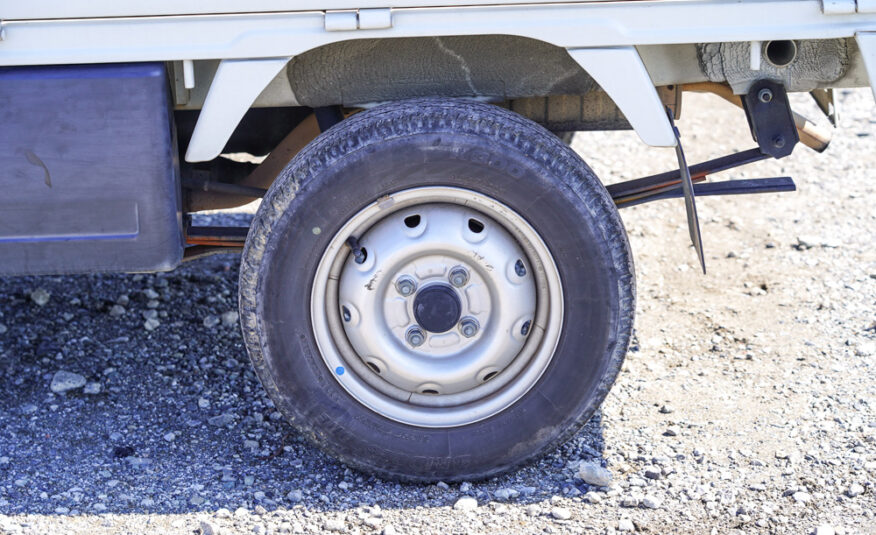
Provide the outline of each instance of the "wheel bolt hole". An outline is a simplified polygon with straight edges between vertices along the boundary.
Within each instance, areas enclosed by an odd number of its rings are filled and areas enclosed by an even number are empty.
[[[366,363],[371,370],[378,374],[382,373],[381,372],[379,367],[375,364],[371,362],[368,362]]]
[[[404,218],[404,224],[409,228],[415,228],[420,225],[421,219],[421,215],[415,214]]]
[[[499,373],[496,371],[492,371],[487,374],[483,377],[482,382],[486,382],[494,377]]]
[[[422,394],[433,395],[437,395],[440,393],[436,390],[432,389],[425,389],[421,391]]]
[[[344,321],[347,322],[351,321],[351,313],[349,309],[345,306],[342,306],[342,316]]]
[[[470,231],[477,234],[482,232],[485,228],[483,223],[471,217],[468,221],[468,227]]]
[[[364,264],[367,259],[368,253],[366,248],[362,247],[354,252],[354,259],[357,264]]]
[[[526,275],[527,271],[525,266],[522,260],[518,259],[515,264],[514,269],[515,267],[515,272],[517,276],[522,277]]]
[[[527,320],[522,326],[520,331],[522,336],[527,336],[530,330],[531,325],[531,321]]]

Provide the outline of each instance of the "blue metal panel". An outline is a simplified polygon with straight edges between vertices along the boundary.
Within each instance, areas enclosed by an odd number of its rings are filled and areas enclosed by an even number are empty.
[[[177,155],[173,132],[168,78],[162,63],[0,68],[0,274],[62,273],[100,271],[143,271],[172,269],[181,259],[183,249]]]

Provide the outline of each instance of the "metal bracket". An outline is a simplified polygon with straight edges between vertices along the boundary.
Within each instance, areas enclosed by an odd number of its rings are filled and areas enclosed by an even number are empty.
[[[834,128],[836,127],[839,119],[839,115],[838,108],[835,97],[835,91],[831,88],[826,89],[816,89],[810,92],[810,94],[820,109],[827,118]]]
[[[790,155],[799,141],[799,137],[788,98],[783,86],[779,83],[764,79],[756,82],[750,87],[748,93],[743,96],[742,101],[753,137],[758,144],[762,152],[778,159]]]

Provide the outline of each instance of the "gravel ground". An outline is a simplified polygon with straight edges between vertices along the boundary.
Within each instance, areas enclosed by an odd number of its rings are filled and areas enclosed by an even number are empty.
[[[728,177],[794,175],[800,190],[793,194],[699,200],[709,275],[700,275],[688,240],[681,200],[665,201],[623,210],[637,263],[639,294],[636,338],[621,375],[601,411],[573,440],[535,464],[494,480],[450,485],[399,485],[350,470],[307,444],[279,417],[249,368],[236,319],[237,257],[219,256],[196,261],[167,274],[0,278],[0,532],[19,533],[382,533],[691,533],[876,533],[876,201],[873,102],[869,91],[843,91],[841,128],[828,152],[820,156],[800,145],[792,157],[724,174]],[[691,162],[752,146],[743,115],[713,96],[687,95],[681,127]],[[647,149],[629,132],[577,135],[573,145],[608,182],[671,169],[674,157],[671,150]],[[813,116],[813,106],[801,96],[793,102]]]

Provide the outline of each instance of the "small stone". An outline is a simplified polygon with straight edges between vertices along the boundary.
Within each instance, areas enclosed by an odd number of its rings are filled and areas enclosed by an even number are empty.
[[[220,318],[214,315],[207,315],[203,320],[203,325],[208,328],[213,328],[221,322]]]
[[[470,491],[471,489],[471,484],[468,482],[464,482],[460,484],[460,489],[459,487],[460,492],[465,493]]]
[[[152,331],[156,329],[160,324],[159,320],[152,318],[145,320],[143,327],[148,331]]]
[[[635,527],[633,523],[630,519],[621,519],[618,523],[618,531],[623,532],[631,532],[635,531]]]
[[[499,488],[494,493],[494,497],[500,500],[505,501],[515,498],[519,496],[519,492],[512,488]]]
[[[290,491],[286,496],[290,501],[295,502],[301,502],[304,498],[302,491],[297,489],[293,489],[295,490]]]
[[[176,436],[173,432],[169,432],[163,435],[163,439],[168,442],[171,442],[175,440]]]
[[[210,401],[204,398],[199,398],[198,400],[198,404],[199,408],[204,409],[209,408],[210,406]]]
[[[342,520],[334,519],[330,519],[323,524],[323,528],[327,531],[334,532],[343,532],[346,528],[345,524]]]
[[[437,487],[442,489],[443,490],[449,490],[450,487],[449,486],[446,482],[440,481],[436,483],[436,485]]]
[[[221,323],[225,326],[232,326],[237,325],[239,317],[238,311],[233,311],[224,312],[221,316]]]
[[[674,437],[679,435],[679,430],[677,427],[671,426],[672,427],[668,427],[664,432],[663,435],[669,437]]]
[[[603,487],[609,486],[611,484],[612,478],[610,471],[598,464],[590,462],[585,462],[580,465],[578,469],[577,476],[585,482],[591,485]]]
[[[101,503],[97,503],[92,506],[92,509],[96,511],[97,512],[104,512],[107,510],[107,506],[105,504]]]
[[[808,492],[798,491],[793,494],[792,497],[797,503],[801,503],[805,504],[811,501],[811,496]]]
[[[49,292],[42,288],[38,288],[30,293],[30,297],[32,301],[36,304],[41,307],[47,304],[50,299],[51,295]]]
[[[391,525],[386,525],[383,529],[381,533],[381,535],[397,535],[398,533],[396,529]]]
[[[50,388],[54,393],[59,393],[83,387],[86,383],[86,379],[81,375],[65,371],[57,371],[53,376]]]
[[[552,508],[550,513],[553,518],[559,520],[569,520],[571,517],[571,513],[568,509],[560,507]]]
[[[34,404],[28,403],[21,406],[20,409],[23,414],[32,414],[38,411],[38,407]]]
[[[646,495],[641,501],[641,505],[646,508],[651,509],[656,509],[660,508],[662,504],[662,500],[656,496],[650,495]]]
[[[626,496],[621,500],[620,505],[627,508],[634,508],[639,507],[640,501],[637,497],[633,496]]]
[[[126,312],[126,307],[116,304],[111,307],[109,311],[109,315],[113,317],[118,317],[123,316]]]
[[[659,412],[663,414],[669,414],[674,412],[674,408],[670,405],[669,404],[665,404],[660,407]]]
[[[593,504],[599,504],[602,500],[602,496],[598,493],[593,491],[589,491],[584,494],[582,498],[586,501]]]
[[[4,324],[0,323],[0,335],[1,335],[7,332],[8,329],[7,328]]]
[[[88,382],[83,389],[83,393],[91,395],[95,395],[100,393],[102,389],[101,383],[97,382]]]
[[[662,476],[662,472],[660,468],[655,466],[646,466],[643,471],[645,478],[657,480]]]
[[[199,529],[200,535],[219,535],[219,527],[207,520],[201,520],[199,525]]]
[[[865,357],[876,354],[876,343],[870,342],[860,342],[856,345],[855,352],[856,356]],[[0,334],[2,334],[2,329],[0,329]]]
[[[835,535],[835,529],[831,526],[827,524],[823,524],[818,526],[815,530],[814,535]]]
[[[208,419],[208,423],[213,426],[219,427],[223,427],[228,425],[232,423],[236,420],[236,415],[228,413],[224,413],[219,415],[212,417]]]
[[[861,484],[853,483],[848,489],[846,493],[847,497],[853,498],[858,496],[864,493],[864,488]]]
[[[152,289],[148,287],[143,293],[147,300],[155,300],[159,298],[160,297],[158,293]]]
[[[467,511],[471,511],[477,509],[478,503],[476,499],[469,496],[465,496],[458,499],[453,506],[453,510]]]

